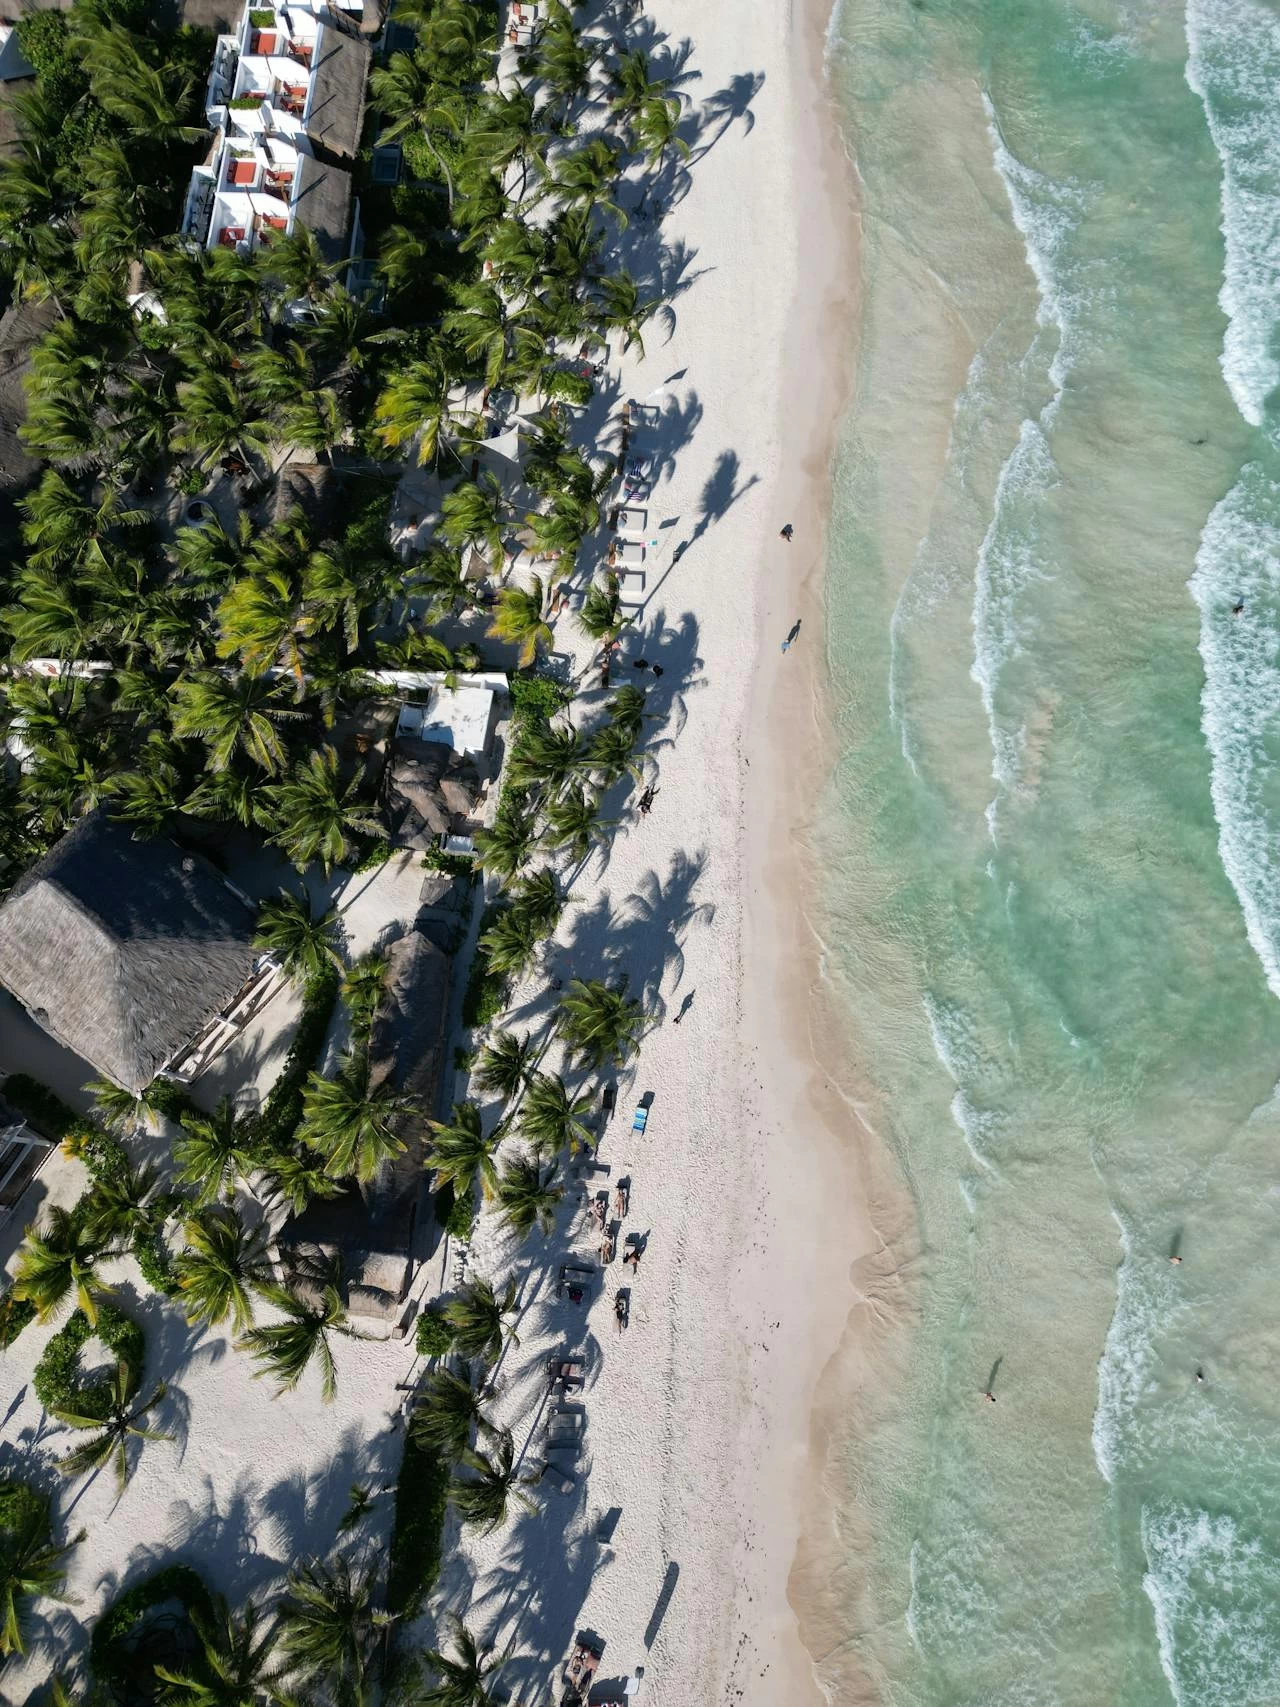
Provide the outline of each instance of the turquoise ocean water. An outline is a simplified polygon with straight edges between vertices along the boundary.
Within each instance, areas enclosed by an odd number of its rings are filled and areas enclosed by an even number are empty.
[[[827,939],[875,1111],[915,1210],[904,1370],[849,1447],[848,1496],[875,1540],[849,1567],[851,1655],[884,1702],[919,1707],[1280,1703],[1280,5],[1241,0],[1124,6],[1113,0],[841,0],[829,54],[863,185],[865,317],[853,400],[838,456],[827,640],[841,754],[820,823]]]

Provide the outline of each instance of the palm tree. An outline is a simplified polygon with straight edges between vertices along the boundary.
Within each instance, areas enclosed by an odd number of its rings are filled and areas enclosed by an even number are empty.
[[[583,632],[596,641],[606,643],[616,639],[627,619],[622,612],[618,579],[611,573],[603,586],[596,582],[589,588],[576,618],[578,625]]]
[[[491,1689],[492,1680],[506,1662],[507,1656],[493,1657],[491,1650],[481,1650],[459,1617],[451,1614],[448,1620],[457,1657],[452,1658],[437,1650],[429,1650],[425,1658],[436,1679],[418,1698],[422,1707],[495,1707],[496,1698]]]
[[[634,116],[644,105],[647,100],[663,95],[670,84],[670,79],[654,79],[650,77],[650,67],[648,55],[638,47],[621,56],[614,65],[610,80],[615,93],[610,102],[612,112],[625,117]]]
[[[615,690],[605,705],[614,723],[628,730],[633,737],[637,737],[648,714],[646,710],[647,701],[644,691],[633,683],[629,683]]]
[[[263,1366],[256,1374],[273,1376],[278,1381],[277,1396],[295,1388],[314,1357],[319,1363],[324,1401],[331,1402],[336,1393],[336,1372],[330,1340],[332,1334],[361,1339],[370,1337],[351,1326],[338,1289],[336,1273],[331,1273],[321,1292],[320,1302],[314,1305],[284,1287],[275,1285],[261,1288],[264,1297],[285,1316],[285,1321],[249,1329],[236,1343],[238,1348],[246,1350]]]
[[[568,9],[561,0],[550,0],[547,17],[539,44],[536,75],[567,103],[584,92],[589,85],[591,56],[579,41]]]
[[[450,377],[440,353],[433,353],[399,365],[378,397],[374,407],[374,425],[379,438],[388,449],[398,450],[417,437],[417,463],[424,466],[435,461],[441,436],[453,422],[449,402]]]
[[[82,1088],[91,1094],[94,1118],[110,1132],[121,1137],[130,1136],[146,1120],[149,1125],[153,1123],[151,1108],[146,1090],[140,1096],[104,1078],[89,1080]]]
[[[504,297],[495,284],[483,281],[477,284],[456,286],[454,294],[458,306],[445,314],[442,323],[445,331],[456,338],[460,349],[469,362],[483,362],[486,384],[490,389],[497,385],[507,359],[511,320]]]
[[[57,1461],[59,1470],[66,1475],[87,1474],[112,1463],[115,1471],[118,1497],[122,1495],[131,1473],[130,1450],[133,1440],[172,1440],[172,1435],[142,1426],[143,1421],[167,1396],[167,1384],[160,1382],[147,1400],[136,1403],[137,1381],[126,1362],[120,1360],[108,1380],[109,1401],[106,1416],[84,1416],[71,1409],[53,1408],[51,1415],[71,1427],[95,1431],[93,1437]]]
[[[486,633],[520,647],[519,660],[523,667],[531,666],[539,650],[549,650],[554,642],[553,632],[544,615],[544,586],[540,577],[533,576],[528,590],[506,586],[499,594],[494,619]]]
[[[373,1606],[378,1577],[375,1564],[357,1570],[345,1556],[337,1555],[328,1565],[314,1560],[289,1574],[287,1595],[280,1608],[279,1645],[284,1654],[282,1673],[322,1691],[338,1707],[361,1707],[368,1698],[369,1674],[375,1661],[378,1633],[391,1619]]]
[[[517,786],[539,785],[556,795],[580,769],[583,755],[580,736],[568,722],[559,725],[549,724],[535,725],[522,730],[512,758],[511,779]]]
[[[271,1271],[266,1259],[266,1239],[260,1229],[249,1230],[229,1205],[200,1209],[185,1222],[186,1248],[175,1261],[175,1273],[185,1301],[187,1321],[219,1326],[230,1314],[234,1331],[242,1335],[254,1321],[249,1291],[270,1285]]]
[[[523,1239],[536,1227],[546,1235],[554,1225],[555,1210],[562,1195],[561,1189],[553,1185],[554,1170],[544,1175],[537,1159],[513,1158],[504,1168],[498,1182],[496,1197],[501,1209],[503,1223]]]
[[[242,672],[231,674],[213,671],[179,679],[172,689],[174,704],[171,728],[179,738],[198,738],[207,744],[209,766],[216,771],[226,770],[236,753],[242,753],[263,771],[273,775],[285,767],[286,753],[274,724],[284,718],[300,718],[306,714],[282,705],[280,688],[257,673]]]
[[[506,1101],[519,1094],[525,1084],[536,1054],[535,1047],[527,1034],[522,1036],[512,1032],[503,1031],[495,1034],[488,1042],[473,1073],[474,1082],[483,1093],[500,1096]]]
[[[251,1599],[239,1614],[234,1614],[224,1596],[214,1594],[209,1612],[193,1605],[187,1613],[201,1646],[193,1664],[186,1671],[176,1671],[157,1664],[154,1671],[166,1686],[157,1693],[158,1707],[255,1707],[270,1694],[273,1669],[270,1662],[276,1640],[275,1619]]]
[[[298,1130],[299,1139],[325,1157],[325,1171],[333,1178],[355,1177],[361,1185],[373,1181],[391,1158],[405,1151],[406,1144],[396,1133],[393,1126],[413,1109],[412,1100],[397,1094],[388,1083],[378,1090],[371,1087],[371,1066],[366,1056],[355,1057],[348,1055],[335,1078],[326,1078],[312,1071],[304,1094],[302,1122]]]
[[[571,571],[584,538],[600,524],[600,508],[592,495],[581,496],[579,492],[566,489],[555,493],[547,511],[529,513],[525,519],[534,540],[534,549],[543,554],[557,554],[560,560],[556,567],[556,576],[562,577]]]
[[[118,1169],[104,1170],[95,1181],[93,1191],[84,1198],[83,1215],[86,1235],[102,1246],[115,1245],[122,1247],[140,1237],[157,1232],[164,1221],[170,1203],[157,1192],[159,1177],[157,1168],[149,1163],[133,1165],[126,1159]]]
[[[586,860],[594,845],[603,843],[616,821],[601,819],[598,814],[598,800],[585,789],[569,790],[562,800],[550,803],[546,809],[546,843],[553,849],[568,848],[574,862]]]
[[[522,917],[509,908],[499,914],[492,924],[478,939],[478,948],[486,958],[489,969],[503,976],[518,978],[527,970],[546,934],[535,922]]]
[[[540,1155],[553,1157],[566,1148],[574,1155],[580,1146],[593,1149],[594,1135],[585,1120],[592,1107],[591,1095],[572,1096],[560,1075],[539,1073],[531,1079],[521,1110],[520,1125],[521,1134]]]
[[[439,527],[440,536],[455,550],[464,551],[469,546],[481,550],[493,566],[500,566],[504,560],[502,525],[507,505],[496,477],[486,471],[476,480],[464,479],[442,500],[442,517]]]
[[[522,924],[535,931],[541,936],[550,935],[556,928],[565,904],[555,873],[547,867],[532,875],[524,877],[511,891],[510,910]]]
[[[309,1153],[286,1148],[274,1152],[262,1162],[262,1170],[269,1181],[274,1193],[293,1215],[301,1215],[314,1198],[331,1199],[340,1195],[344,1187],[328,1176],[321,1161]]]
[[[338,267],[344,264],[327,259],[318,239],[310,226],[299,220],[288,235],[273,241],[261,264],[263,273],[279,287],[287,300],[315,302],[330,281]]]
[[[619,225],[625,227],[627,220],[625,213],[611,198],[608,192],[619,175],[618,153],[601,138],[596,138],[562,157],[548,186],[565,206],[579,205],[590,208],[604,207],[613,213]]]
[[[327,873],[351,855],[354,835],[381,836],[381,825],[358,805],[359,777],[343,787],[339,781],[337,753],[331,745],[310,753],[305,763],[296,765],[282,782],[272,785],[270,810],[273,833],[270,839],[284,850],[300,872],[318,860]]]
[[[634,755],[636,736],[625,724],[614,722],[597,729],[590,738],[586,746],[585,763],[590,769],[598,774],[606,788],[626,773],[638,782],[644,774],[642,764]]]
[[[496,1295],[490,1282],[472,1278],[458,1296],[444,1305],[443,1316],[454,1332],[454,1349],[464,1358],[495,1362],[507,1341],[519,1345],[518,1337],[507,1319],[514,1306],[517,1290],[516,1283],[511,1281],[501,1299]]]
[[[636,345],[642,360],[645,354],[640,328],[661,304],[661,297],[643,298],[633,277],[624,269],[603,278],[599,287],[604,300],[604,310],[601,322],[603,327],[623,333],[622,353]]]
[[[479,1527],[481,1535],[490,1533],[504,1522],[512,1501],[529,1513],[538,1508],[517,1486],[523,1480],[533,1480],[518,1476],[514,1466],[514,1445],[509,1431],[503,1430],[495,1437],[490,1455],[469,1447],[462,1453],[460,1463],[473,1474],[466,1479],[454,1473],[449,1482],[448,1499],[458,1512],[463,1523]]]
[[[184,1136],[174,1144],[173,1151],[180,1182],[196,1187],[196,1204],[202,1208],[220,1198],[231,1201],[240,1180],[247,1182],[258,1164],[249,1138],[229,1097],[223,1097],[213,1114],[207,1116],[189,1112],[183,1116]]]
[[[660,170],[668,150],[673,149],[682,159],[689,159],[690,145],[678,134],[683,114],[678,96],[655,95],[646,100],[632,123],[635,139],[643,151],[648,164]]]
[[[0,1483],[0,1657],[25,1653],[20,1602],[39,1597],[60,1599],[65,1576],[62,1560],[86,1534],[82,1530],[73,1542],[59,1548],[50,1541],[50,1501],[22,1482]]]
[[[302,604],[293,576],[283,567],[273,564],[235,581],[219,603],[215,614],[219,629],[217,655],[223,659],[237,658],[248,675],[262,675],[279,661],[292,670],[301,693],[304,677],[299,638],[302,626]]]
[[[479,1107],[470,1101],[453,1106],[451,1122],[428,1121],[434,1136],[424,1158],[425,1165],[435,1171],[435,1186],[438,1191],[447,1182],[457,1195],[470,1195],[478,1178],[486,1198],[492,1196],[497,1184],[497,1174],[492,1152],[497,1136],[484,1137]]]
[[[625,977],[616,987],[598,980],[586,981],[574,979],[561,999],[558,1029],[570,1050],[592,1068],[599,1069],[611,1064],[620,1066],[637,1051],[646,1023],[641,1003],[628,995],[628,983]]]
[[[25,1228],[25,1241],[20,1250],[12,1293],[35,1306],[41,1321],[49,1320],[70,1297],[93,1325],[97,1323],[96,1297],[111,1290],[97,1277],[96,1264],[104,1258],[115,1254],[86,1224],[86,1217],[79,1212],[79,1204],[72,1211],[57,1205],[50,1207],[48,1226],[42,1231],[33,1223]]]
[[[318,917],[314,913],[309,896],[282,891],[277,899],[264,901],[259,909],[253,946],[272,955],[294,982],[305,986],[331,968],[342,965],[338,945],[341,934],[341,922],[331,908]]]
[[[411,1437],[418,1446],[438,1453],[446,1459],[457,1461],[468,1447],[473,1429],[488,1429],[472,1380],[469,1366],[463,1363],[456,1372],[439,1366],[429,1374],[419,1390],[418,1403],[413,1412],[409,1427]]]
[[[342,982],[342,997],[347,1010],[353,1048],[362,1049],[368,1044],[378,1009],[383,997],[390,962],[386,956],[370,951],[345,973]]]
[[[306,609],[305,633],[339,632],[349,653],[355,653],[360,647],[362,626],[374,627],[390,595],[398,591],[404,575],[400,564],[373,553],[353,551],[338,545],[312,553],[304,572],[303,591]]]
[[[478,831],[474,838],[477,859],[483,870],[507,882],[516,875],[526,862],[535,842],[535,825],[532,815],[505,801],[500,803],[492,829]]]
[[[267,451],[271,436],[267,421],[253,411],[230,377],[206,366],[179,387],[181,423],[172,436],[173,448],[193,454],[195,468],[204,469],[231,455],[239,455],[247,464]]]

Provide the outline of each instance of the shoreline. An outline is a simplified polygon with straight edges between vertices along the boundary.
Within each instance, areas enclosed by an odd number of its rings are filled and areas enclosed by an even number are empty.
[[[767,756],[745,772],[747,900],[744,915],[746,1034],[774,1055],[771,1094],[779,1135],[778,1175],[795,1173],[797,1107],[809,1116],[802,1149],[810,1230],[819,1202],[840,1227],[840,1236],[806,1243],[804,1335],[794,1348],[788,1385],[796,1397],[782,1417],[792,1460],[785,1514],[780,1514],[789,1688],[779,1700],[824,1704],[836,1679],[822,1676],[830,1656],[847,1645],[853,1607],[841,1601],[838,1586],[847,1576],[855,1598],[865,1571],[848,1528],[849,1487],[832,1485],[871,1376],[876,1347],[898,1288],[896,1247],[908,1229],[909,1210],[887,1151],[865,1115],[871,1100],[857,1079],[852,1030],[825,973],[821,884],[812,844],[813,820],[838,759],[826,653],[826,580],[836,452],[854,387],[861,326],[861,204],[857,177],[827,67],[828,36],[838,0],[798,0],[790,45],[792,151],[798,192],[792,201],[798,260],[778,409],[780,445],[799,448],[780,465],[775,500],[778,516],[797,523],[795,542],[767,552],[760,576],[756,676],[766,689],[752,701],[746,731],[751,752]],[[879,1693],[852,1668],[840,1671],[840,1701],[878,1701]],[[802,633],[784,658],[779,639],[797,619]]]

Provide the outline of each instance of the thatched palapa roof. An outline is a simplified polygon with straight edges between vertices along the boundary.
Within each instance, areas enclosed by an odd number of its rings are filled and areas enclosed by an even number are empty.
[[[306,122],[307,135],[315,142],[332,153],[352,159],[358,150],[363,122],[366,88],[371,62],[371,48],[367,42],[343,33],[342,26],[325,19],[312,64],[311,90]]]
[[[51,1036],[126,1089],[137,1092],[235,998],[254,970],[253,914],[205,860],[164,839],[138,841],[99,810],[84,818],[23,876],[0,908],[0,980]]]
[[[303,154],[297,162],[296,215],[314,235],[323,258],[328,262],[342,261],[348,254],[351,217],[352,179],[348,171]]]
[[[472,761],[442,743],[410,737],[394,739],[383,783],[383,809],[389,835],[394,845],[424,851],[437,843],[441,834],[450,830],[455,819],[468,819],[475,809],[481,781]]]

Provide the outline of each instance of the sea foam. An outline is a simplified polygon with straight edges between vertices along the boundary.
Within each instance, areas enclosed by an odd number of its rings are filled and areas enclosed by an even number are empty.
[[[1280,486],[1257,462],[1244,467],[1235,486],[1212,511],[1202,533],[1190,587],[1200,612],[1200,651],[1203,663],[1202,728],[1211,759],[1211,788],[1222,864],[1239,900],[1249,938],[1273,993],[1280,998],[1280,861],[1276,857],[1280,815],[1280,665],[1275,636],[1280,612]]]
[[[990,102],[984,95],[995,168],[1002,180],[1038,291],[1037,336],[1026,356],[1029,364],[1051,343],[1048,376],[1053,395],[1034,419],[1027,418],[998,478],[992,517],[978,555],[972,618],[974,657],[971,674],[982,695],[993,749],[993,777],[1004,792],[1017,786],[1023,737],[1021,727],[1007,728],[996,705],[1001,674],[1021,650],[1025,638],[1019,616],[1019,597],[1030,583],[1050,573],[1040,532],[1040,503],[1057,479],[1049,439],[1068,373],[1079,349],[1081,295],[1075,287],[1068,249],[1088,199],[1081,185],[1059,182],[1021,162],[1006,145]],[[987,816],[994,835],[994,811]]]
[[[1276,1699],[1280,1688],[1280,1630],[1273,1611],[1280,1592],[1280,1562],[1230,1516],[1175,1502],[1160,1502],[1144,1507],[1141,1522],[1142,1542],[1149,1566],[1142,1583],[1153,1609],[1162,1668],[1178,1707],[1242,1707]]]
[[[1229,319],[1220,364],[1241,416],[1252,425],[1262,425],[1268,399],[1280,382],[1280,353],[1275,336],[1280,319],[1280,108],[1275,99],[1280,80],[1280,16],[1274,8],[1246,0],[1188,0],[1185,17],[1188,54],[1185,79],[1203,103],[1211,137],[1222,164],[1221,227],[1225,244],[1224,278],[1218,302]]]

